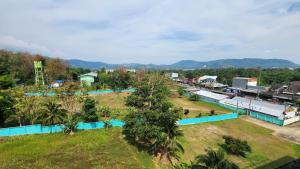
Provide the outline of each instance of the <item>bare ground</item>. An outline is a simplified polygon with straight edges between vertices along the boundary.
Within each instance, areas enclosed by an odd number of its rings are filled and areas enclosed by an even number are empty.
[[[259,120],[250,117],[244,116],[240,118],[241,119],[255,124],[269,129],[274,131],[272,134],[275,136],[279,137],[297,144],[300,144],[300,126],[298,125],[279,126],[272,124]]]

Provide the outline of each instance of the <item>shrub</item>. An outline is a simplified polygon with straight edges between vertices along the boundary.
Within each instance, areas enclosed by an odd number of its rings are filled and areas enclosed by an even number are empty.
[[[189,109],[184,109],[184,115],[188,115],[189,113]]]
[[[215,115],[215,113],[216,115],[215,110],[211,110],[210,113],[211,116]]]
[[[199,101],[200,100],[200,96],[196,94],[192,94],[189,98],[190,101]]]
[[[196,116],[197,118],[202,117],[202,113],[201,112]]]
[[[244,141],[237,138],[234,138],[230,136],[223,136],[223,138],[225,141],[225,143],[220,146],[229,154],[245,157],[247,153],[251,153],[251,148],[248,143],[247,141]]]
[[[97,111],[95,107],[95,100],[88,98],[84,100],[83,110],[84,116],[84,121],[87,122],[97,122],[98,120],[98,116],[97,118],[96,111]]]
[[[184,91],[183,87],[179,87],[177,91],[180,96],[183,96],[184,95]]]

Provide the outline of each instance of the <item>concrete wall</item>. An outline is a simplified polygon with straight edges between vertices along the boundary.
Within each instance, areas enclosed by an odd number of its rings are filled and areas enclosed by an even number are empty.
[[[284,121],[283,125],[287,125],[295,122],[300,121],[300,116],[295,116],[295,117],[284,120]]]
[[[233,78],[232,85],[232,87],[246,89],[247,87],[248,79]]]

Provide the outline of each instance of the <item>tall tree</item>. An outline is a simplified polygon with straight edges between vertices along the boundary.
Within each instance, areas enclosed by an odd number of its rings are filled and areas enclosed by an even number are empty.
[[[48,82],[53,82],[55,80],[62,79],[66,79],[67,77],[67,69],[68,65],[67,62],[61,59],[57,58],[53,59],[50,59],[46,60],[45,73],[48,79]]]
[[[178,128],[177,122],[180,118],[179,109],[173,108],[173,105],[168,102],[166,98],[167,98],[168,90],[165,84],[165,80],[160,76],[156,75],[154,76],[145,76],[141,81],[137,83],[136,87],[136,91],[129,96],[126,100],[126,104],[135,108],[135,111],[130,112],[125,118],[125,123],[123,131],[126,137],[129,142],[138,146],[144,147],[149,152],[155,155],[160,157],[160,159],[165,158],[170,161],[171,164],[173,164],[173,159],[179,159],[178,152],[183,152],[183,148],[178,141],[178,137],[182,136],[182,132]]]

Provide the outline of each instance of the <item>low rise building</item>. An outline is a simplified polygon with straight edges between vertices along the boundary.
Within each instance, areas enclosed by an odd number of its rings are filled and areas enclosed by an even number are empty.
[[[94,84],[95,80],[96,76],[97,78],[97,73],[95,72],[89,72],[91,73],[87,73],[79,76],[81,85],[82,86],[86,85],[87,86],[91,86],[93,82]]]
[[[216,83],[217,81],[217,76],[210,76],[206,75],[198,78],[198,82],[199,84],[203,84],[204,82],[204,84],[211,83]]]
[[[241,97],[235,97],[231,99],[224,99],[220,101],[220,103],[230,107],[237,110],[242,110],[243,112],[251,117],[271,123],[276,124],[282,126],[287,125],[300,120],[300,117],[297,111],[297,108],[294,107],[289,105],[283,105],[271,103],[266,101],[250,99]]]
[[[237,88],[243,89],[247,89],[249,85],[250,86],[257,86],[257,78],[253,77],[254,78],[240,77],[234,77],[232,81],[232,87]]]
[[[228,98],[229,98],[229,96],[221,94],[214,93],[210,91],[204,90],[199,90],[193,93],[199,95],[201,100],[214,103],[218,103],[222,100]]]

